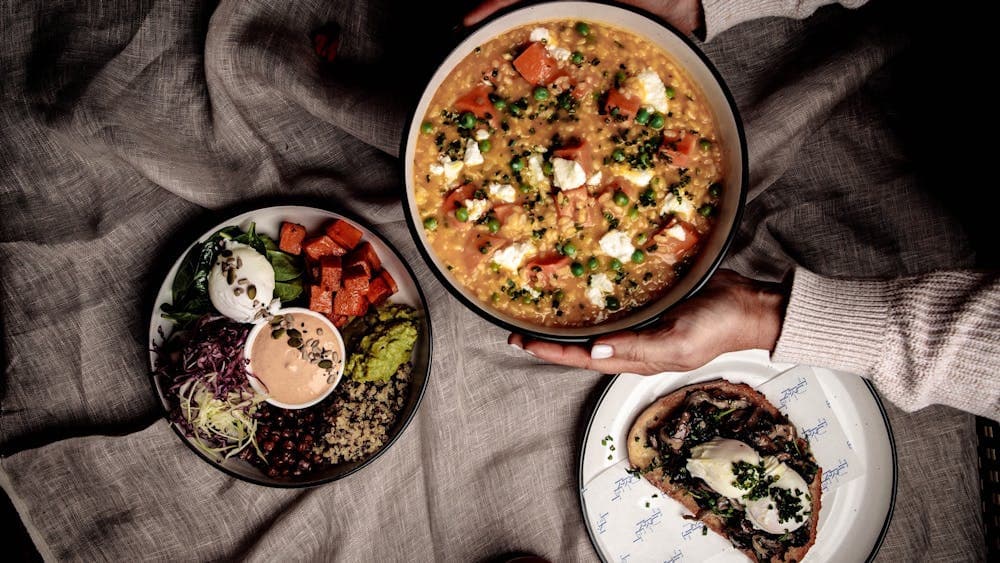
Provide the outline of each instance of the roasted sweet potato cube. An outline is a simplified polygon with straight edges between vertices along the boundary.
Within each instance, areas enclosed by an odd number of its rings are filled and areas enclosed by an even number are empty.
[[[306,235],[306,229],[301,225],[289,222],[283,222],[280,230],[279,245],[279,249],[287,253],[294,255],[299,255],[302,250],[302,243]]]
[[[348,324],[353,317],[349,317],[344,315],[339,315],[332,313],[325,316],[339,329],[341,329]]]
[[[370,303],[374,305],[380,305],[389,297],[390,291],[388,286],[384,279],[380,277],[376,277],[370,282],[367,298]]]
[[[367,311],[369,303],[365,295],[349,291],[345,288],[338,292],[334,298],[333,309],[333,313],[337,315],[352,316],[363,316]]]
[[[342,280],[342,291],[354,293],[363,296],[367,294],[370,283],[370,277],[361,264],[349,266],[344,270]]]
[[[346,249],[327,236],[322,235],[320,236],[311,238],[305,241],[303,245],[303,249],[306,255],[313,260],[317,261],[326,256],[342,256],[346,253]]]
[[[353,250],[348,256],[348,265],[363,263],[367,264],[370,276],[380,271],[382,267],[380,259],[370,242],[365,241]]]
[[[326,291],[335,291],[340,290],[342,273],[342,261],[341,257],[335,256],[326,256],[321,259],[320,264],[320,284]]]
[[[398,292],[398,285],[386,269],[379,274],[379,278],[383,279],[387,285],[390,292],[389,296]]]
[[[320,313],[327,314],[332,313],[333,296],[332,292],[326,290],[320,286],[313,284],[310,288],[310,294],[309,309]]]
[[[342,247],[348,250],[353,249],[360,241],[363,235],[361,231],[346,221],[338,218],[326,227],[326,235]]]

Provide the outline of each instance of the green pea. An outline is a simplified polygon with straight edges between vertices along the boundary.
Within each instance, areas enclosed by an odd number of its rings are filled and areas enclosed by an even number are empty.
[[[622,263],[619,259],[615,258],[611,258],[613,259],[610,262],[610,266],[612,270],[617,271],[621,271],[623,267]]]
[[[651,179],[650,183],[650,187],[653,189],[657,189],[661,187],[663,182],[663,180],[659,177],[655,177]]]
[[[701,150],[707,150],[711,148],[712,144],[712,143],[709,139],[705,138],[701,138],[699,141],[699,146]]]
[[[646,257],[644,251],[637,249],[632,253],[631,259],[633,263],[640,264],[644,262]]]
[[[474,128],[477,122],[476,116],[470,112],[466,112],[461,114],[459,118],[459,125],[461,128],[468,129]]]
[[[500,221],[495,218],[490,218],[487,222],[487,227],[490,232],[494,233],[498,232],[501,226]]]
[[[480,151],[484,153],[490,151],[492,147],[491,142],[487,139],[479,140],[478,144]]]
[[[540,101],[544,101],[548,99],[550,94],[548,89],[544,87],[537,87],[533,92],[533,96],[535,100]]]
[[[627,78],[627,76],[624,71],[619,70],[615,75],[615,81],[616,87],[620,87],[624,83]]]
[[[649,126],[656,130],[660,129],[664,126],[665,122],[665,118],[663,114],[659,112],[655,112],[649,119]]]
[[[574,276],[579,277],[584,274],[584,267],[581,263],[577,262],[573,262],[570,267],[571,272]]]
[[[698,211],[702,216],[707,217],[711,216],[715,211],[715,207],[711,204],[705,204],[699,207]]]
[[[619,148],[615,148],[611,155],[612,159],[616,162],[622,162],[625,160],[626,156],[623,150]]]
[[[673,87],[669,86],[665,86],[665,93],[667,98],[670,99],[674,99],[675,95],[675,91]]]
[[[504,110],[507,106],[507,101],[501,97],[494,94],[489,94],[489,99],[493,105],[497,110]]]
[[[721,194],[722,186],[720,182],[716,182],[709,185],[708,192],[711,197],[717,198]]]
[[[650,153],[646,152],[640,152],[638,156],[639,162],[643,167],[648,168],[652,166],[652,157]]]
[[[432,123],[430,122],[424,122],[421,126],[421,132],[425,134],[429,134],[433,132],[434,131],[434,127]]]
[[[624,192],[620,191],[616,191],[613,196],[614,203],[620,207],[624,207],[628,205],[629,201],[628,196]]]
[[[595,257],[591,257],[588,261],[587,266],[589,270],[594,271],[598,269],[600,265],[599,260]]]
[[[645,233],[639,233],[641,234],[637,235],[636,240],[637,244],[640,245],[644,244],[648,239],[648,235]]]
[[[500,297],[499,293],[495,292],[493,292],[491,296],[491,301],[494,303],[498,303],[500,298]]]
[[[637,207],[633,206],[629,209],[628,213],[628,217],[633,220],[637,219],[639,216],[639,211]]]
[[[543,174],[548,176],[552,175],[554,170],[553,165],[550,161],[545,161],[542,166]]]
[[[522,194],[526,194],[531,192],[533,187],[527,184],[522,184],[519,186],[519,190]]]
[[[566,256],[570,257],[574,257],[577,253],[577,249],[574,244],[570,243],[563,244],[563,252]]]
[[[433,217],[426,217],[423,222],[425,229],[432,231],[436,230],[438,226],[438,222],[437,218]]]
[[[591,30],[589,25],[584,22],[578,22],[575,26],[575,30],[582,36],[586,37],[590,35]]]
[[[521,299],[523,304],[528,305],[532,303],[533,299],[531,295],[529,294],[524,294]]]
[[[525,163],[523,157],[516,157],[510,161],[510,166],[513,171],[518,172],[524,168]]]
[[[574,51],[571,56],[571,61],[573,64],[580,65],[584,62],[585,58],[583,54],[578,51]]]
[[[642,106],[637,112],[635,117],[635,121],[640,124],[644,125],[648,123],[650,117],[650,113],[648,109]]]
[[[455,212],[455,218],[461,222],[465,222],[468,221],[469,215],[468,209],[464,207],[458,207]]]
[[[495,273],[499,273],[501,268],[499,264],[495,262],[491,262],[490,267],[491,271]]]

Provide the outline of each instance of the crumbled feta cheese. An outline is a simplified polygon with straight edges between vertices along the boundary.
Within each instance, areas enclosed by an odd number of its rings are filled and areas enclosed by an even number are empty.
[[[602,178],[602,172],[598,171],[589,178],[587,182],[587,186],[597,186],[601,184]]]
[[[558,61],[567,61],[571,56],[571,52],[567,49],[560,47],[548,46],[547,51]]]
[[[532,154],[528,159],[528,175],[529,181],[537,187],[547,184],[547,180],[542,167],[542,158],[537,154]]]
[[[590,302],[596,306],[602,308],[606,307],[605,296],[614,292],[614,287],[612,282],[605,273],[599,273],[594,275],[590,279],[589,286],[586,291],[586,295]]]
[[[446,155],[440,157],[439,162],[441,164],[432,164],[429,168],[430,173],[434,175],[444,175],[447,184],[456,180],[464,165],[463,161],[453,161]]]
[[[575,161],[557,157],[552,159],[554,181],[554,185],[564,190],[569,190],[578,188],[586,182],[587,178],[586,174],[581,165]]]
[[[467,142],[464,157],[464,162],[465,166],[473,166],[482,164],[484,160],[479,148],[478,142],[470,138]]]
[[[618,166],[616,170],[619,176],[623,177],[631,183],[639,187],[644,187],[648,186],[652,179],[654,174],[652,169],[636,170],[626,166]]]
[[[468,211],[468,221],[475,221],[482,217],[490,208],[490,201],[483,199],[466,199],[464,204]]]
[[[541,292],[531,287],[525,287],[524,289],[532,299],[537,299],[541,296]]]
[[[485,140],[489,138],[489,134],[487,130],[485,129],[478,129],[475,133],[475,139],[478,140]]]
[[[432,163],[429,167],[429,173],[432,175],[442,175],[444,172],[444,168],[442,164],[438,163]]]
[[[550,31],[543,27],[533,28],[528,39],[532,42],[540,42],[551,43],[551,38]]]
[[[661,215],[670,213],[688,220],[692,219],[696,211],[694,205],[687,199],[683,197],[679,198],[669,193],[660,211]]]
[[[600,239],[599,244],[604,253],[617,259],[623,262],[630,260],[635,249],[628,234],[617,230],[612,230],[607,233]]]
[[[635,81],[640,98],[644,105],[665,114],[668,112],[669,105],[664,84],[656,72],[648,68],[638,73],[635,77]]]
[[[680,241],[684,241],[687,237],[687,232],[680,224],[676,224],[671,227],[664,230],[663,232],[667,235],[671,237]]]
[[[492,258],[499,266],[512,272],[516,272],[527,254],[534,251],[534,246],[527,242],[523,242],[510,245],[495,252]]]
[[[516,199],[516,190],[512,185],[508,184],[491,183],[488,187],[489,194],[493,197],[505,203],[513,203]]]

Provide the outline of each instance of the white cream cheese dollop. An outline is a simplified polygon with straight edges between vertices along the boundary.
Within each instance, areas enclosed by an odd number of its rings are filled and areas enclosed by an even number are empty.
[[[235,321],[245,323],[254,321],[261,317],[260,310],[266,310],[273,305],[275,282],[274,270],[266,257],[247,245],[227,240],[224,250],[219,253],[208,277],[208,292],[211,303],[221,314]]]

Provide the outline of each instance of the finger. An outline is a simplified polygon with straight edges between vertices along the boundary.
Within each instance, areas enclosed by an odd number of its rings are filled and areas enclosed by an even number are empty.
[[[493,13],[499,10],[518,2],[520,0],[486,0],[478,5],[463,18],[463,26],[470,27],[478,23]]]
[[[596,371],[602,373],[619,373],[623,372],[652,373],[648,367],[626,359],[611,357],[595,358],[591,347],[580,345],[564,345],[551,342],[536,340],[524,340],[523,344],[525,351],[547,362]]]

